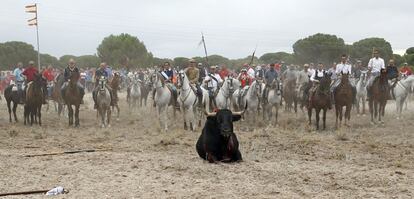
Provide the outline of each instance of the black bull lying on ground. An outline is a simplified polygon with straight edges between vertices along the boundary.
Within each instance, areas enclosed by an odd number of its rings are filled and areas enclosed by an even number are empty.
[[[207,160],[211,163],[218,161],[227,162],[231,162],[242,161],[242,156],[239,150],[239,144],[236,136],[233,130],[233,122],[240,120],[242,115],[245,112],[236,112],[232,113],[231,111],[226,109],[222,109],[214,113],[207,113],[207,119],[205,125],[199,138],[196,144],[196,148],[197,152],[201,158]]]

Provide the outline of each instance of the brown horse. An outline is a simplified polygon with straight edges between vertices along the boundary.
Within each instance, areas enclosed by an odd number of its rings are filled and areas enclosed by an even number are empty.
[[[291,80],[286,80],[284,81],[283,92],[283,98],[286,103],[285,106],[285,110],[290,112],[292,109],[293,108],[295,113],[297,113],[297,103],[298,101],[296,93],[296,79],[289,79]]]
[[[319,121],[320,119],[319,114],[322,109],[323,111],[323,128],[325,131],[326,127],[326,114],[331,102],[329,101],[331,100],[330,95],[330,89],[331,79],[330,74],[325,73],[324,77],[320,80],[320,83],[316,90],[314,94],[310,93],[310,99],[309,103],[307,107],[308,111],[309,125],[311,125],[312,109],[315,109],[316,117],[316,129],[319,130]]]
[[[38,118],[38,123],[41,127],[41,109],[43,102],[44,95],[43,92],[44,82],[40,74],[36,74],[35,77],[34,81],[33,81],[27,85],[26,96],[26,102],[24,108],[24,124],[31,122],[30,123],[30,125],[33,125],[34,121],[35,123]],[[30,119],[29,121],[29,117],[30,115]]]
[[[113,77],[110,83],[110,87],[112,88],[112,102],[111,106],[113,111],[116,106],[117,112],[117,120],[119,120],[120,110],[118,103],[119,100],[118,95],[118,90],[120,90],[121,78],[120,74],[116,72]]]
[[[380,76],[375,79],[370,88],[366,88],[369,89],[370,94],[369,99],[369,109],[371,116],[371,122],[375,124],[374,118],[378,118],[379,123],[383,123],[382,119],[381,121],[381,116],[383,117],[385,112],[385,108],[387,101],[389,93],[388,81],[387,76],[387,71],[383,68],[380,73]]]
[[[58,116],[60,117],[61,114],[64,109],[64,101],[62,97],[61,88],[64,82],[64,78],[63,73],[62,73],[58,75],[55,80],[54,85],[52,89],[52,94],[51,98],[56,104],[57,102],[57,108]],[[55,107],[56,109],[56,105],[55,103]]]
[[[334,92],[335,107],[336,115],[336,128],[340,128],[342,122],[343,112],[343,108],[345,105],[345,113],[344,117],[345,125],[349,127],[350,114],[354,97],[353,90],[353,89],[349,81],[349,73],[345,74],[341,73],[341,81],[339,85],[337,87]],[[339,127],[338,124],[338,119],[339,121]]]
[[[69,122],[69,126],[73,125],[73,118],[75,115],[75,127],[79,127],[79,109],[83,96],[80,89],[78,88],[77,84],[80,74],[77,72],[73,72],[68,83],[67,87],[63,90],[62,97],[64,101],[67,106],[68,112]],[[73,105],[75,108],[75,114],[73,113],[74,111],[72,107]]]

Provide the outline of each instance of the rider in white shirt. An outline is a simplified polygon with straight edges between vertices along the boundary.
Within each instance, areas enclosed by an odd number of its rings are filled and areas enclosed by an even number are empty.
[[[371,75],[367,83],[367,89],[370,88],[375,78],[379,76],[380,72],[382,69],[386,69],[385,66],[384,60],[383,59],[379,57],[379,54],[378,50],[375,50],[374,53],[374,57],[370,59],[368,65],[368,69],[371,73]]]
[[[210,73],[205,77],[203,82],[207,87],[209,94],[210,97],[215,106],[216,106],[215,97],[215,95],[219,87],[219,86],[223,81],[218,73],[216,72],[217,66],[210,66]]]
[[[345,54],[344,53],[341,57],[341,61],[338,65],[337,63],[335,74],[336,72],[337,78],[331,88],[332,97],[331,100],[334,104],[334,93],[337,86],[341,83],[341,79],[340,78],[342,74],[348,74],[349,76],[350,77],[352,73],[352,67],[351,65],[347,63],[347,55]],[[353,90],[354,98],[356,94],[356,90],[355,86],[350,83]]]

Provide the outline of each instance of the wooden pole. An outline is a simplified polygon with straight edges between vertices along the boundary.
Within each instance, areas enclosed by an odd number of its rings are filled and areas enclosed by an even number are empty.
[[[42,193],[44,194],[48,192],[50,190],[36,190],[32,191],[28,191],[16,192],[4,193],[0,193],[0,197],[4,196],[17,195],[22,195],[37,194]]]
[[[30,157],[47,156],[58,155],[69,154],[82,153],[86,153],[102,151],[108,151],[112,149],[88,149],[86,150],[78,150],[70,151],[58,152],[52,153],[36,154],[32,154],[22,156],[24,157]]]

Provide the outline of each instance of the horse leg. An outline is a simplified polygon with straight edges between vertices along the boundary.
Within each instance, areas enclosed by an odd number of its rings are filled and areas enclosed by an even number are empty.
[[[335,125],[336,129],[338,129],[338,125],[339,111],[339,106],[337,105],[335,105],[335,112],[336,120]]]
[[[7,101],[7,104],[9,116],[9,122],[11,123],[12,122],[11,111],[11,101]],[[14,102],[13,107],[15,104]]]
[[[343,107],[340,107],[339,110],[339,127],[343,126],[342,125],[343,111]]]
[[[275,111],[275,123],[277,126],[278,122],[278,118],[279,104],[276,104],[275,108],[276,106]],[[270,110],[270,117],[272,114],[272,110]]]
[[[107,127],[111,127],[111,124],[110,123],[112,115],[111,116],[112,113],[110,107],[107,111]]]
[[[365,115],[365,111],[366,107],[364,106],[366,106],[366,102],[364,101],[366,101],[366,97],[362,97],[362,115]]]
[[[326,128],[326,116],[327,110],[325,107],[323,110],[323,130],[327,129]]]
[[[73,124],[73,110],[72,106],[68,104],[67,106],[68,110],[69,124],[69,126],[72,126]]]
[[[355,106],[357,113],[358,117],[360,114],[360,99],[362,98],[358,97],[357,97]]]
[[[80,123],[79,125],[79,109],[80,105],[79,104],[75,106],[75,127],[79,127]]]
[[[319,114],[321,109],[320,108],[316,108],[315,110],[316,118],[316,130],[319,130],[319,121],[320,119]]]
[[[41,106],[43,105],[40,104],[37,109],[38,113],[38,123],[40,127],[42,123],[41,122]]]
[[[184,107],[183,105],[181,108],[181,110],[183,114],[184,129],[184,130],[188,130],[187,123],[187,112],[185,108]]]
[[[29,110],[30,114],[30,125],[32,126],[34,122],[35,118],[34,111],[32,107],[30,107],[30,112]]]
[[[309,123],[307,124],[311,125],[311,121],[312,111],[312,107],[311,109],[309,105],[308,110],[308,115]]]
[[[347,106],[346,105],[345,116],[345,124],[346,126],[350,126],[350,111],[351,113],[352,104],[351,104]]]

